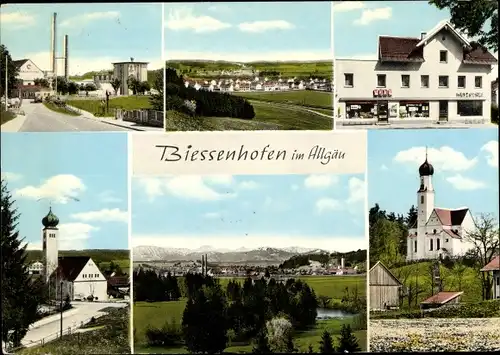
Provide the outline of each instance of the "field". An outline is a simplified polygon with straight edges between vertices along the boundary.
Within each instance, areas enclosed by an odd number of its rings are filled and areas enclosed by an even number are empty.
[[[299,91],[267,92],[234,92],[233,95],[244,97],[251,100],[266,101],[271,102],[284,103],[308,107],[329,109],[331,114],[333,106],[333,96],[331,92],[316,91],[308,90],[301,90]]]
[[[155,327],[162,327],[166,321],[173,322],[180,325],[182,321],[182,315],[186,302],[185,300],[178,301],[149,303],[145,302],[138,302],[134,304],[134,311],[135,353],[187,353],[186,349],[182,347],[158,348],[145,346],[145,332],[148,326]],[[326,327],[334,336],[339,333],[341,325],[349,322],[344,319],[330,319],[319,321],[314,329],[296,334],[294,341],[295,345],[300,348],[300,352],[307,352],[308,348],[310,344],[318,351],[319,342],[323,331]],[[225,350],[234,353],[241,352],[251,352],[252,348],[252,344],[233,344]],[[366,330],[354,332],[363,350],[366,350]]]
[[[425,319],[374,320],[370,320],[370,352],[453,352],[463,351],[467,352],[492,351],[500,351],[500,318],[481,318],[477,319],[471,318],[464,319],[424,318]]]
[[[147,109],[151,108],[149,96],[126,96],[122,97],[110,98],[109,103],[109,111],[104,113],[103,112],[103,107],[101,104],[101,100],[97,99],[95,100],[79,99],[68,99],[67,104],[85,111],[87,111],[95,115],[103,115],[107,117],[113,117],[114,113],[113,109],[135,110],[138,109]]]
[[[43,105],[47,108],[55,112],[71,116],[79,116],[80,114],[72,110],[62,107],[58,106],[51,102],[44,102]]]

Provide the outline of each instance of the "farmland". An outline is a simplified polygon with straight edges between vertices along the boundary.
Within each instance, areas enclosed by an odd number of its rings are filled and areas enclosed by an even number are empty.
[[[244,97],[250,100],[272,102],[290,104],[314,108],[323,108],[332,110],[333,104],[333,96],[331,92],[307,90],[298,90],[296,91],[288,91],[266,92],[235,92],[232,94],[239,96]]]

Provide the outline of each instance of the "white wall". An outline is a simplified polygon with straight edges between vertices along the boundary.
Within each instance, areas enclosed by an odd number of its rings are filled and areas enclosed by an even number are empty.
[[[19,70],[19,73],[17,78],[22,80],[23,81],[23,85],[34,85],[34,80],[37,79],[41,79],[45,77],[44,72],[38,68],[37,67],[31,60],[28,60],[27,62],[23,64]]]
[[[46,279],[47,281],[51,274],[55,271],[58,266],[58,245],[59,233],[58,229],[44,228],[42,231],[42,243],[44,262],[45,274]]]
[[[93,294],[100,301],[107,300],[107,281],[106,279],[98,267],[91,258],[74,281],[74,294],[75,298],[82,296],[86,297]]]

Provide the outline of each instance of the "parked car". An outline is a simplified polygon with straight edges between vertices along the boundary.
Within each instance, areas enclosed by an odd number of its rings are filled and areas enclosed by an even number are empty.
[[[42,101],[42,97],[38,96],[34,96],[36,97],[32,100],[32,103],[41,103]]]

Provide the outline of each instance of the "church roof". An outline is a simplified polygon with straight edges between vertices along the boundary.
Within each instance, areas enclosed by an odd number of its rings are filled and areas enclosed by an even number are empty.
[[[68,281],[74,281],[78,276],[88,262],[91,258],[88,256],[67,256],[63,257],[59,257],[58,262],[58,267],[56,270],[57,275]]]
[[[434,211],[436,212],[437,216],[443,226],[449,226],[462,225],[463,221],[469,210],[468,208],[462,208],[453,210],[447,209],[435,208]]]
[[[481,271],[485,272],[490,271],[500,270],[500,256],[496,256],[495,258],[481,269]]]
[[[445,233],[452,238],[459,239],[463,238],[459,235],[459,234],[452,230],[448,229],[443,229],[444,234]]]

